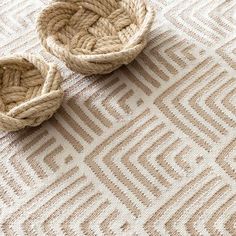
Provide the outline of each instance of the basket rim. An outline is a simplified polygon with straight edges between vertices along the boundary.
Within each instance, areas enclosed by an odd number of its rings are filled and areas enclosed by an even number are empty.
[[[22,53],[23,54],[15,54],[8,56],[4,56],[0,57],[0,66],[4,67],[5,65],[9,65],[17,63],[22,63],[22,65],[26,65],[26,67],[28,63],[32,64],[34,67],[40,71],[44,79],[47,76],[48,72],[53,65],[54,67],[54,63],[48,63],[42,58],[37,55]],[[46,67],[46,71],[45,69]]]
[[[68,3],[57,1],[52,3],[44,9],[42,10],[37,19],[37,30],[41,42],[44,47],[57,57],[62,58],[71,59],[76,61],[80,63],[107,63],[115,61],[118,59],[122,59],[131,54],[133,50],[141,51],[145,47],[146,43],[146,35],[149,31],[151,27],[153,20],[155,16],[155,12],[153,7],[149,0],[143,0],[145,3],[147,12],[144,20],[140,28],[135,34],[131,41],[127,43],[123,49],[117,52],[112,52],[101,54],[96,54],[92,55],[86,54],[81,54],[77,55],[73,54],[67,49],[61,45],[56,42],[55,41],[52,36],[48,35],[47,34],[46,28],[43,27],[45,23],[46,15],[48,11],[52,11],[54,7],[63,4],[68,4]],[[122,60],[124,64],[127,62]]]

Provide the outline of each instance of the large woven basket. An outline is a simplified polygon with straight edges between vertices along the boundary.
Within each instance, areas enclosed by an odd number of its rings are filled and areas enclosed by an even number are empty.
[[[40,124],[44,121],[50,118],[59,107],[62,101],[63,96],[63,92],[60,87],[61,79],[60,73],[59,73],[54,64],[47,64],[42,60],[32,55],[26,55],[22,56],[8,57],[0,59],[0,130],[7,131],[15,131],[23,128],[27,126],[36,126]]]
[[[142,51],[146,44],[146,36],[150,29],[154,15],[153,9],[147,0],[57,0],[42,11],[38,19],[37,28],[42,45],[51,53],[60,59],[64,61],[69,68],[76,72],[87,75],[96,74],[104,74],[109,73],[124,64],[128,64]]]

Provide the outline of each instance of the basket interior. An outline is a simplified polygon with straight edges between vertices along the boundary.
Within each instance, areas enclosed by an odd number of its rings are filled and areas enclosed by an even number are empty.
[[[81,54],[89,55],[110,53],[111,52],[116,52],[122,50],[138,30],[145,17],[146,7],[143,0],[131,1],[124,0],[116,1],[118,0],[93,1],[82,1],[71,0],[67,1],[58,1],[48,13],[47,31],[48,35],[52,36],[55,42],[68,49],[71,53],[76,55]]]
[[[39,70],[32,64],[28,62],[24,61],[24,63],[19,62],[19,63],[0,63],[0,112],[6,113],[18,105],[30,100],[31,99],[38,96],[40,94],[44,80]]]

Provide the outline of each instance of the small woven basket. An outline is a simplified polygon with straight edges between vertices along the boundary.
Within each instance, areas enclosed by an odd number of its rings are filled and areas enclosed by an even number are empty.
[[[63,92],[60,87],[61,79],[60,73],[59,73],[54,64],[47,64],[42,60],[32,55],[26,55],[22,56],[8,57],[0,59],[0,130],[5,131],[15,131],[23,128],[27,126],[36,126],[40,124],[44,121],[50,118],[59,107],[62,101],[63,96]]]
[[[120,67],[121,65],[130,63],[143,49],[146,45],[146,36],[150,29],[154,17],[154,13],[153,9],[147,0],[57,0],[42,11],[38,19],[37,28],[42,45],[51,53],[60,59],[64,61],[69,68],[74,71],[85,75],[100,74],[106,74]]]

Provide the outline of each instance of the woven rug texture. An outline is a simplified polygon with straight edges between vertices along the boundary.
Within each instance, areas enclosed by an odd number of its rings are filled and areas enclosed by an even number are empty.
[[[40,54],[46,61],[56,63],[64,76],[63,88],[66,95],[62,106],[53,118],[36,128],[29,128],[13,133],[0,132],[0,235],[6,236],[21,235],[88,235],[107,236],[114,235],[123,236],[168,235],[221,236],[236,235],[236,0],[152,0],[156,13],[156,19],[149,36],[149,44],[134,62],[108,75],[84,77],[72,72],[60,61],[43,50],[40,45],[36,29],[36,21],[38,13],[49,4],[49,0],[2,0],[0,4],[0,56],[23,52]]]

